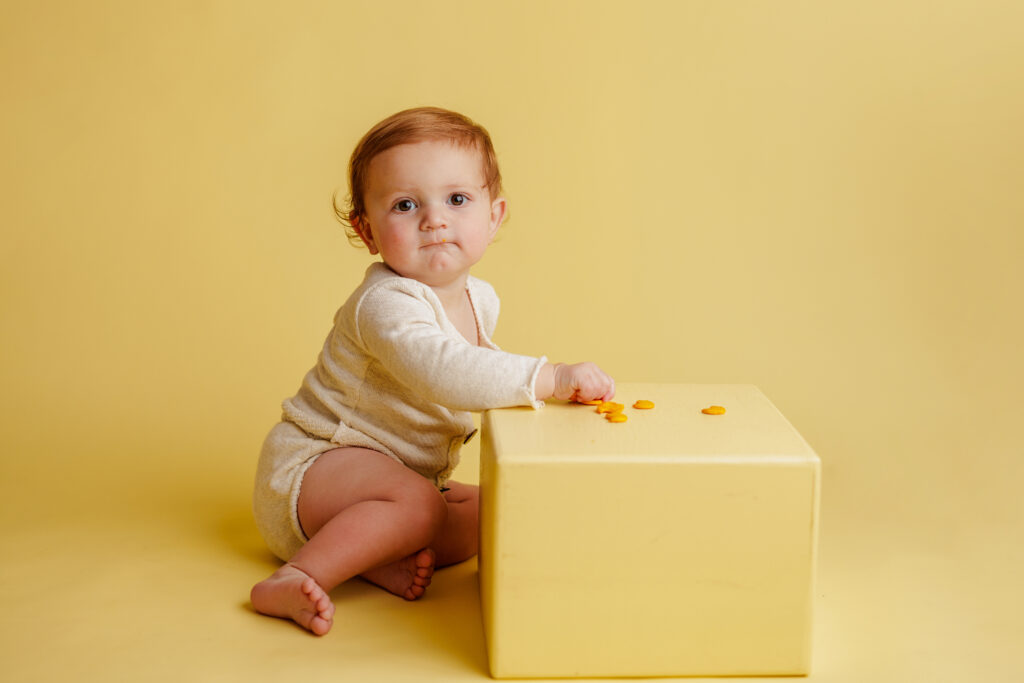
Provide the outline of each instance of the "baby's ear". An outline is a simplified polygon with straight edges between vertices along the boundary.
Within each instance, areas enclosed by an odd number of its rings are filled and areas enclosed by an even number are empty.
[[[375,255],[380,252],[375,245],[369,223],[365,221],[362,217],[355,217],[351,219],[351,224],[353,228],[367,247],[371,255]]]
[[[489,237],[492,241],[505,218],[507,211],[507,203],[504,197],[499,197],[492,201],[490,216],[490,233]]]

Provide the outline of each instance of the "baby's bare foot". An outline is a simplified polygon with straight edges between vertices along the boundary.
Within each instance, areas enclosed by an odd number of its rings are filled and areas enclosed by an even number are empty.
[[[253,606],[258,612],[275,617],[289,618],[317,635],[325,635],[332,627],[335,608],[328,596],[314,579],[296,567],[286,564],[265,580],[257,584],[251,591],[251,599]]]
[[[420,551],[390,564],[365,572],[361,576],[365,579],[395,594],[408,600],[416,600],[423,595],[430,584],[434,571],[436,558],[434,551],[428,548]]]

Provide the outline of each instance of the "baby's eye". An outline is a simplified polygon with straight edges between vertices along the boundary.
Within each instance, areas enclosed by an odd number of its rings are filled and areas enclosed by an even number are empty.
[[[406,199],[402,199],[397,202],[394,206],[394,210],[401,212],[409,212],[415,208],[415,204],[412,200]]]
[[[454,193],[450,196],[449,201],[453,206],[463,206],[470,199],[465,195],[461,193]]]

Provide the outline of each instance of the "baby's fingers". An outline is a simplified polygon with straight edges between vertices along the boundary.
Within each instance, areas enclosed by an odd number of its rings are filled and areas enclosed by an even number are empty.
[[[584,401],[601,399],[607,401],[614,397],[614,380],[595,365],[590,363],[586,363],[578,366],[579,371],[577,375],[576,392],[579,400]]]
[[[601,397],[603,401],[609,401],[614,398],[615,394],[615,382],[609,375],[608,379],[609,387],[605,394]]]

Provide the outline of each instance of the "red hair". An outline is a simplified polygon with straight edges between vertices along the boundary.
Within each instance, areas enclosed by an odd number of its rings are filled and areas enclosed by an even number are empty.
[[[455,144],[469,148],[474,148],[481,153],[485,183],[492,198],[499,197],[502,191],[500,171],[494,149],[488,132],[482,127],[463,115],[437,107],[419,107],[398,112],[378,123],[366,133],[354,149],[349,162],[349,179],[350,193],[345,207],[339,207],[336,194],[334,200],[334,211],[339,221],[345,226],[350,242],[361,246],[362,242],[353,225],[365,216],[364,196],[370,162],[378,155],[396,146],[430,140],[449,140]]]

